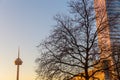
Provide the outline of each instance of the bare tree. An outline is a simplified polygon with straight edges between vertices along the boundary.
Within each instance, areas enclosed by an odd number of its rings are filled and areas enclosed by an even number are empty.
[[[120,80],[120,42],[118,41],[117,40],[115,44],[114,42],[112,49],[113,51],[112,55],[114,66],[114,73],[110,73],[115,77],[116,80]]]
[[[73,77],[76,75],[78,75],[82,77],[86,80],[90,80],[90,78],[95,78],[95,75],[99,72],[104,70],[108,68],[100,68],[102,67],[101,62],[106,59],[109,58],[110,58],[111,54],[101,58],[100,55],[104,53],[103,52],[111,50],[109,49],[103,49],[106,47],[99,49],[98,47],[98,43],[97,45],[98,40],[97,36],[100,32],[100,34],[105,34],[104,38],[108,36],[105,35],[108,35],[104,30],[106,30],[108,23],[105,18],[105,9],[103,8],[94,7],[93,5],[93,1],[91,0],[74,0],[69,2],[69,7],[71,8],[70,15],[71,16],[61,15],[56,15],[54,18],[57,23],[50,36],[39,45],[38,48],[40,49],[41,53],[40,57],[36,59],[36,61],[38,64],[39,65],[36,71],[40,77],[39,79],[42,78],[45,80],[53,80],[53,79],[57,80],[68,79],[68,77]],[[99,18],[99,15],[95,15],[95,10],[93,9],[96,9],[100,14],[102,10],[102,13]],[[96,28],[96,23],[95,25],[97,19],[99,19],[99,25],[98,23]],[[90,75],[89,72],[94,68],[95,68]],[[113,18],[109,19],[110,20],[112,24]],[[107,45],[109,44],[102,43],[105,44],[107,48]],[[84,73],[85,74],[80,74],[80,73]]]

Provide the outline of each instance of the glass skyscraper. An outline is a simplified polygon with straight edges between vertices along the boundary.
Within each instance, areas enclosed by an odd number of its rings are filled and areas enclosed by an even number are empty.
[[[97,15],[96,23],[97,27],[100,27],[101,24],[101,27],[107,27],[104,30],[99,33],[98,34],[98,42],[99,46],[101,49],[105,49],[107,51],[103,51],[103,52],[101,56],[102,58],[106,58],[104,57],[111,55],[109,54],[113,54],[117,52],[117,56],[118,55],[120,56],[120,0],[94,0],[95,7],[96,17]],[[118,57],[116,57],[115,55],[111,57],[107,60],[112,60],[114,63],[114,59],[120,58],[120,57],[116,56]],[[109,76],[105,76],[106,79],[104,80],[114,80]],[[118,53],[118,48],[119,48],[119,52]],[[105,21],[105,25],[104,23]],[[115,49],[116,47],[117,49]]]
[[[119,44],[120,46],[120,15],[119,17],[120,13],[120,0],[106,0],[106,8],[107,12],[106,10],[107,17],[108,19],[111,18],[115,17],[117,18],[112,20],[114,20],[114,23],[110,23],[109,20],[108,22],[110,29],[109,27],[110,31],[110,38],[112,43],[118,45]],[[117,17],[117,15],[118,15],[118,16]]]
[[[103,31],[102,32],[102,33],[98,34],[98,38],[100,46],[102,43],[103,42],[105,42],[109,45],[107,46],[111,46],[115,44],[116,45],[118,45],[119,44],[120,46],[120,0],[93,0],[95,1],[94,5],[95,3],[95,7],[98,6],[96,7],[101,9],[100,13],[99,11],[98,13],[96,8],[96,14],[96,16],[97,14],[99,18],[96,20],[97,24],[97,27],[100,23],[101,19],[104,19],[102,20],[103,22],[106,21],[107,25],[103,25],[105,24],[103,23],[102,22],[103,26],[107,27],[106,26],[108,27]],[[103,39],[101,39],[102,36],[102,38],[106,35],[108,36]],[[104,33],[105,32],[107,34],[101,34]]]

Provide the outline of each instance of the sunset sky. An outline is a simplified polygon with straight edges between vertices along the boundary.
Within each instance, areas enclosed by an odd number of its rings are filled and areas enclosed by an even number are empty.
[[[53,16],[58,13],[66,13],[67,10],[68,12],[67,1],[69,0],[0,0],[0,80],[16,80],[16,67],[14,64],[14,62],[17,57],[18,46],[20,46],[21,51],[20,52],[21,60],[22,58],[23,62],[22,66],[20,66],[20,80],[35,80],[36,76],[35,70],[36,68],[35,60],[39,54],[39,53],[36,47],[44,38],[48,36],[53,25],[55,25],[55,21],[53,20]]]

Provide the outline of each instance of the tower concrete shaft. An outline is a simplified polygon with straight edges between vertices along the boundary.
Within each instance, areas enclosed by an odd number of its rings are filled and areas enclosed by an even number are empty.
[[[16,80],[19,80],[19,65],[17,65],[17,75]]]

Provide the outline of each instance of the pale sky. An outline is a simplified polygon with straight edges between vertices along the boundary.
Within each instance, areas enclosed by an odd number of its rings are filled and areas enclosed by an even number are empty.
[[[36,76],[35,70],[36,68],[35,60],[39,54],[39,53],[36,47],[44,38],[48,36],[53,25],[55,25],[55,21],[53,20],[53,16],[58,13],[66,13],[66,10],[67,12],[69,8],[66,6],[68,6],[67,1],[69,0],[0,0],[0,80],[16,80],[16,67],[14,64],[14,62],[17,57],[18,46],[20,46],[21,51],[20,52],[21,59],[23,60],[23,64],[20,67],[20,80],[35,80]]]

